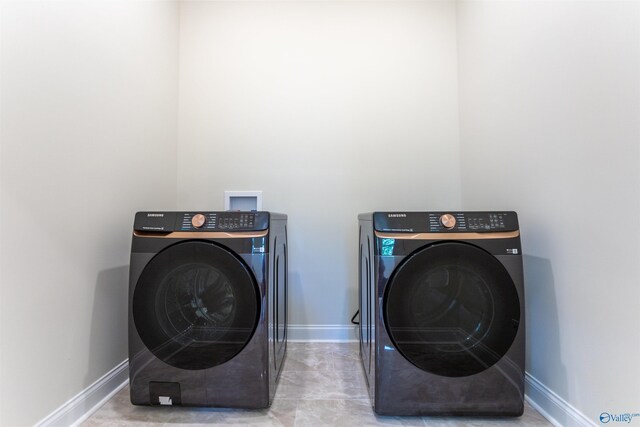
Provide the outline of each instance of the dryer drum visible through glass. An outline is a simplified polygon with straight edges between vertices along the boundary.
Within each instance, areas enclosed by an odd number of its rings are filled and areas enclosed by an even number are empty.
[[[135,324],[144,343],[159,359],[172,366],[184,369],[206,369],[223,363],[231,359],[242,350],[251,337],[257,324],[259,311],[259,296],[256,283],[242,260],[225,249],[213,243],[198,241],[190,241],[173,245],[156,255],[141,273],[133,300],[133,312]]]
[[[390,279],[383,302],[385,325],[396,347],[411,363],[428,372],[449,377],[457,377],[475,374],[492,366],[503,357],[512,344],[518,330],[520,315],[518,295],[512,280],[506,270],[491,254],[473,245],[459,242],[441,242],[424,247],[407,258],[399,265]]]

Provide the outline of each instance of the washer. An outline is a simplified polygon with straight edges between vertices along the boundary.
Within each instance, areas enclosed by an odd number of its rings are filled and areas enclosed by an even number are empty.
[[[524,408],[525,337],[524,292],[520,235],[516,212],[376,212],[359,215],[360,237],[359,289],[360,293],[360,354],[374,411],[382,415],[490,415],[521,416]]]
[[[287,338],[287,215],[265,212],[139,212],[135,216],[131,256],[129,298],[129,349],[131,402],[136,405],[172,405],[250,408],[267,408],[272,401],[285,354]]]

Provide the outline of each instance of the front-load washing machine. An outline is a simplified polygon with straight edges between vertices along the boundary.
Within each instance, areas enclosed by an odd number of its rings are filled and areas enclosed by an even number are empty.
[[[285,354],[287,337],[287,215],[265,212],[154,212],[137,212],[135,217],[131,255],[129,301],[130,402],[137,405],[172,405],[250,408],[267,408],[272,401]]]
[[[525,354],[524,295],[521,247],[518,220],[515,212],[376,212],[359,215],[360,246],[360,355],[375,413],[386,415],[495,415],[518,416],[523,413]]]

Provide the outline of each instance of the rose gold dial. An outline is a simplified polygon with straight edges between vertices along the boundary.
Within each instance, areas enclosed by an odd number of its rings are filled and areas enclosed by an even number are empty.
[[[448,229],[452,229],[456,224],[456,220],[454,216],[450,214],[444,214],[440,217],[440,221],[443,226]]]
[[[194,228],[200,228],[204,225],[206,221],[206,217],[202,214],[197,214],[192,217],[191,222]]]

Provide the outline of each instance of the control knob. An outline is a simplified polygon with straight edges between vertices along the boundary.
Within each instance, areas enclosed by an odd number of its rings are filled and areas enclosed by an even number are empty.
[[[444,227],[448,229],[452,229],[456,224],[456,220],[454,216],[450,214],[443,214],[440,218],[440,222]]]
[[[192,217],[191,222],[194,228],[200,228],[204,225],[206,221],[206,217],[202,214],[197,214]]]

